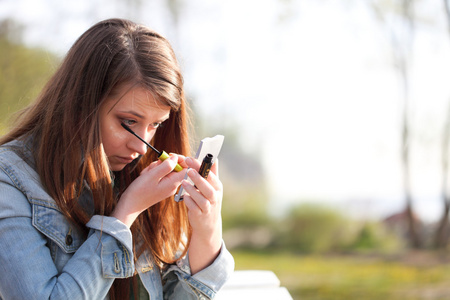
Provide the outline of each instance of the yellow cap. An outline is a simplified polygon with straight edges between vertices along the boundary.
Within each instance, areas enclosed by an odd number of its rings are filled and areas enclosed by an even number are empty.
[[[158,158],[159,160],[163,161],[170,157],[170,156],[164,151],[163,150]],[[177,164],[174,169],[175,171],[179,172],[183,170],[183,166],[182,168],[179,164]]]

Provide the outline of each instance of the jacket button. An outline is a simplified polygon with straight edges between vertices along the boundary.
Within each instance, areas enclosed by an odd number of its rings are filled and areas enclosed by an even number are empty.
[[[70,246],[71,244],[72,246],[73,240],[73,239],[71,235],[70,234],[70,233],[66,235],[65,241],[66,245]]]

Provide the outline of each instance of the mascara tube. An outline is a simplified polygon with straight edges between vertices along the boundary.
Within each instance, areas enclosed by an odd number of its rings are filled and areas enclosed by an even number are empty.
[[[162,154],[159,154],[158,159],[162,161],[163,161],[170,157],[169,154],[167,154],[164,150],[160,153]],[[177,164],[174,169],[177,172],[179,172],[183,170],[183,166],[182,168],[179,164]]]
[[[213,155],[208,153],[203,160],[199,170],[199,174],[204,178],[207,179],[208,176],[213,163],[212,164]]]

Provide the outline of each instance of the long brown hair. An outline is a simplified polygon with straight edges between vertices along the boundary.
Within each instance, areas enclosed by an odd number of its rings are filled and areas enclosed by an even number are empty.
[[[83,229],[91,216],[79,205],[78,200],[86,181],[91,190],[96,214],[109,215],[115,206],[117,196],[137,177],[141,170],[157,157],[149,151],[133,168],[127,167],[123,170],[114,174],[121,190],[116,194],[113,190],[112,178],[104,151],[101,145],[98,117],[99,108],[108,96],[124,84],[136,84],[149,90],[157,100],[171,107],[170,117],[155,135],[152,141],[156,148],[185,155],[189,155],[187,110],[181,72],[173,51],[168,41],[158,34],[145,27],[124,19],[111,19],[97,23],[85,32],[74,44],[53,77],[49,81],[34,104],[23,111],[16,126],[0,140],[0,144],[19,138],[33,136],[36,167],[44,187],[55,200],[60,209],[71,222]],[[185,254],[190,235],[185,204],[173,201],[172,197],[153,206],[139,216],[132,227],[133,235],[141,238],[142,247],[134,249],[136,258],[146,249],[152,252],[155,262],[161,266],[176,261],[176,252],[183,245]],[[110,295],[117,298],[127,292],[128,288],[116,281]]]

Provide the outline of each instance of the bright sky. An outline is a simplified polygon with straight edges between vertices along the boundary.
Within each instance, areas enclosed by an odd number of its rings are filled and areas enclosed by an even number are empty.
[[[282,208],[300,201],[321,200],[365,216],[381,216],[403,207],[400,160],[401,91],[397,74],[391,64],[391,48],[387,29],[377,22],[361,1],[289,1],[271,0],[187,1],[177,31],[171,25],[168,11],[160,1],[153,1],[141,11],[137,20],[154,28],[172,41],[185,71],[186,85],[210,121],[237,127],[247,151],[259,154],[268,173],[273,207]],[[415,39],[411,77],[414,140],[412,144],[414,197],[417,209],[427,220],[436,219],[440,205],[439,141],[450,95],[448,82],[450,66],[450,36],[447,32],[443,8],[440,0],[430,0],[421,12],[428,23],[417,27]],[[35,44],[43,44],[60,53],[65,53],[76,38],[97,20],[132,13],[125,8],[110,7],[108,0],[75,1],[70,5],[42,0],[3,0],[1,12],[17,16],[23,22],[32,26],[26,39]]]

